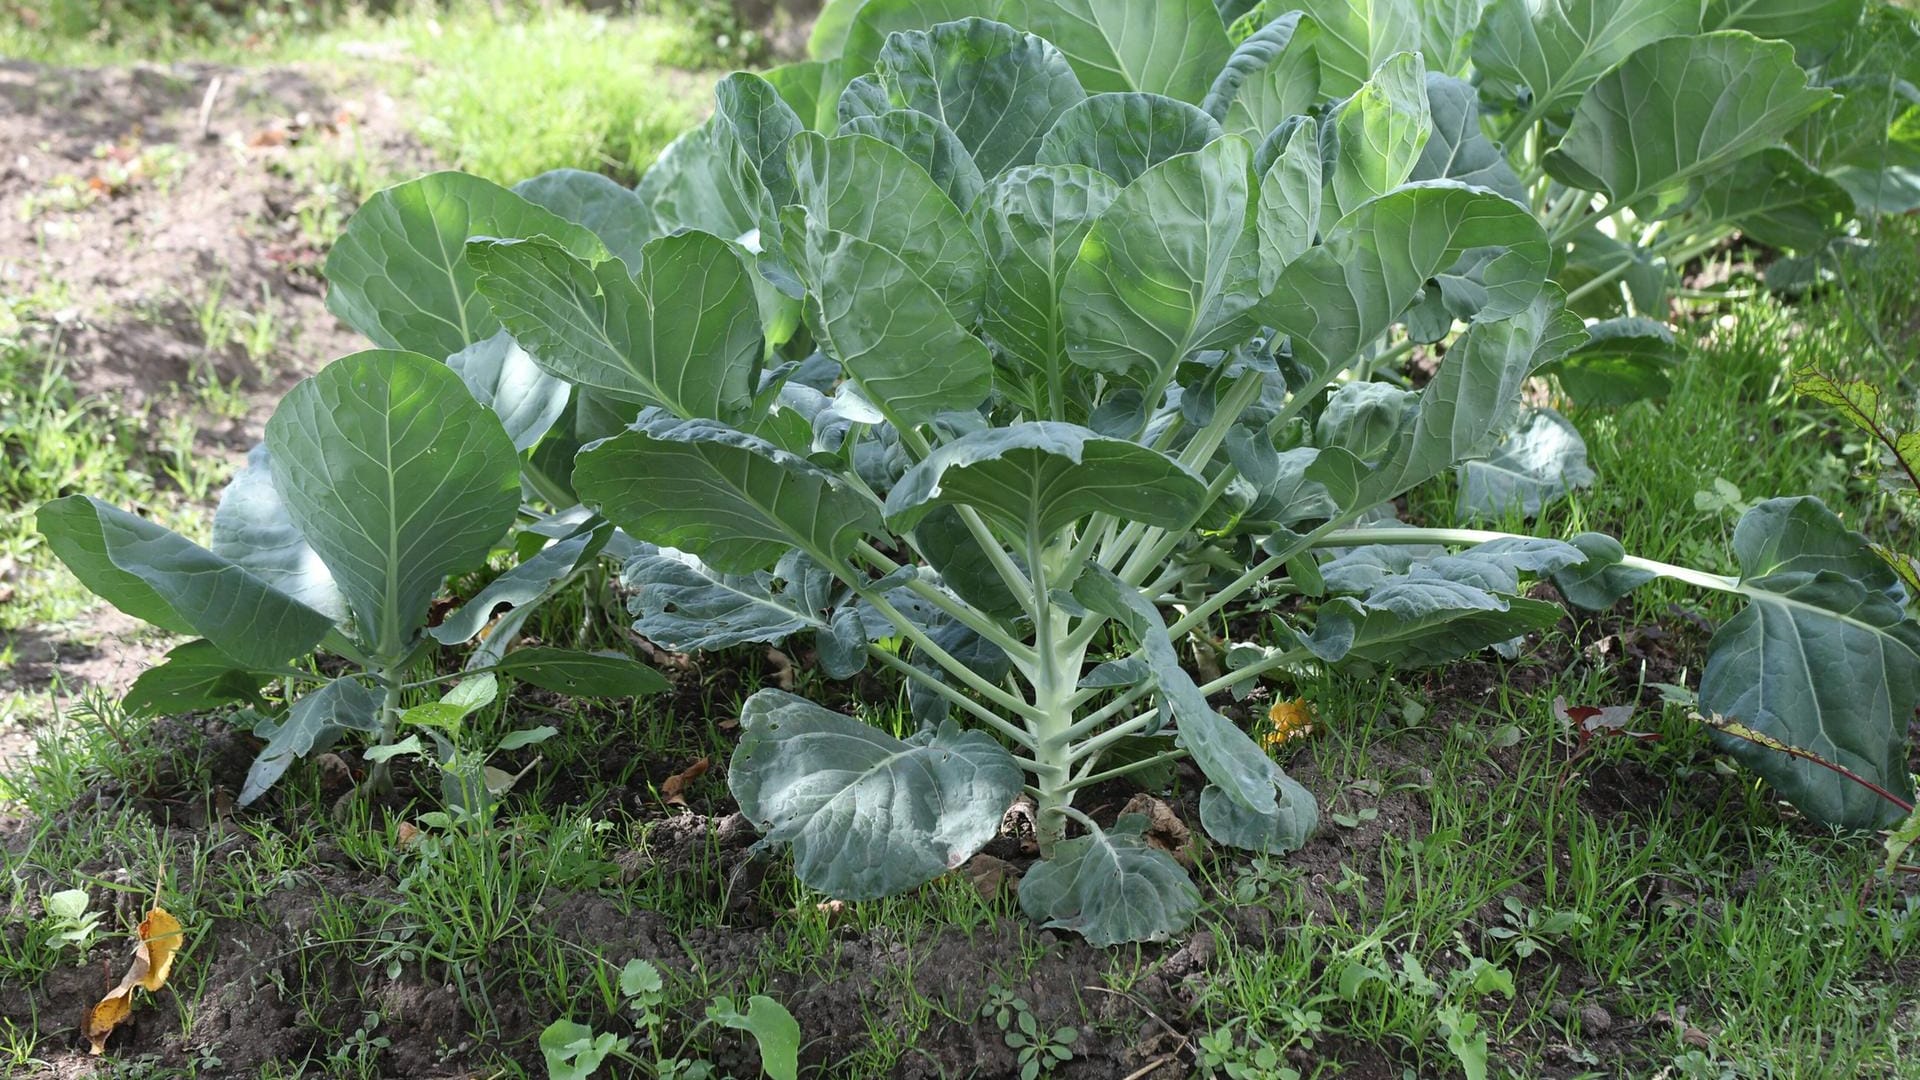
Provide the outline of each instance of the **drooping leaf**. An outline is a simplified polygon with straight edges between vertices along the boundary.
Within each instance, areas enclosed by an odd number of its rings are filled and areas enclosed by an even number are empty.
[[[1268,814],[1255,814],[1211,784],[1203,789],[1200,798],[1201,822],[1208,835],[1218,842],[1264,854],[1283,855],[1301,848],[1318,828],[1319,806],[1313,794],[1276,764],[1271,764],[1271,776],[1277,792],[1275,812]]]
[[[293,702],[283,721],[269,721],[254,731],[268,742],[250,767],[236,805],[245,806],[260,798],[286,771],[296,759],[330,746],[340,735],[349,730],[372,734],[380,731],[379,711],[382,703],[380,694],[352,678],[336,678]]]
[[[1249,210],[1251,151],[1243,139],[1229,136],[1154,166],[1119,194],[1086,236],[1062,289],[1068,357],[1076,364],[1151,388],[1165,386],[1177,365],[1197,350],[1236,337],[1251,328],[1247,315],[1258,299],[1258,258]]]
[[[334,620],[270,586],[247,570],[150,521],[87,496],[72,495],[41,505],[35,518],[51,549],[85,586],[123,612],[171,632],[204,636],[228,656],[246,665],[268,667],[310,652],[332,627]]]
[[[1397,577],[1374,589],[1358,602],[1343,600],[1323,605],[1313,635],[1319,642],[1342,642],[1341,660],[1363,660],[1379,666],[1422,667],[1457,659],[1529,632],[1546,629],[1558,623],[1562,611],[1555,604],[1519,597],[1497,596],[1470,584],[1433,575]]]
[[[236,701],[257,701],[267,676],[246,669],[206,640],[195,640],[171,649],[162,663],[139,674],[122,698],[121,707],[128,716],[151,717],[174,715],[229,704]]]
[[[1549,266],[1549,251],[1540,225],[1526,209],[1503,197],[1447,181],[1419,181],[1364,204],[1334,226],[1327,241],[1313,247],[1285,267],[1273,291],[1259,306],[1262,320],[1290,334],[1295,355],[1322,378],[1346,364],[1404,313],[1430,278],[1450,266],[1468,249],[1495,247],[1503,249],[1480,267],[1479,277],[1487,301],[1478,316],[1489,321],[1525,311],[1540,294]]]
[[[640,264],[641,250],[647,242],[665,231],[656,220],[651,207],[634,191],[600,173],[568,168],[552,170],[519,182],[511,190],[528,201],[594,233],[612,255],[636,269]]]
[[[1206,484],[1198,475],[1160,452],[1134,442],[1102,437],[1082,426],[1052,421],[1038,421],[979,431],[943,445],[908,471],[889,494],[886,506],[889,521],[896,529],[911,529],[936,505],[968,505],[1020,536],[1032,529],[1041,540],[1098,511],[1124,521],[1138,521],[1167,528],[1184,528],[1198,517],[1206,498]]]
[[[1173,857],[1143,839],[1147,821],[1144,815],[1123,815],[1111,829],[1056,843],[1052,857],[1035,863],[1021,879],[1018,896],[1023,913],[1049,927],[1075,931],[1096,948],[1139,941],[1160,941],[1188,927],[1200,908],[1200,893]]]
[[[441,171],[383,190],[360,206],[330,251],[326,265],[329,309],[381,347],[443,358],[494,335],[501,326],[476,288],[475,273],[466,260],[467,241],[473,237],[522,238],[543,236],[580,259],[603,258],[607,249],[591,231],[488,181],[462,173]]]
[[[511,610],[536,603],[551,595],[556,585],[597,557],[611,534],[611,526],[603,523],[598,528],[582,531],[555,541],[495,579],[469,601],[453,611],[429,631],[434,639],[444,645],[460,644],[474,639],[504,608]]]
[[[622,581],[634,594],[629,610],[637,617],[632,629],[643,637],[676,651],[707,651],[750,643],[777,643],[800,631],[824,626],[821,605],[809,602],[803,584],[777,581],[775,574],[765,571],[742,574],[722,574],[682,551],[656,550],[639,555],[626,566]]]
[[[981,169],[951,129],[938,117],[912,109],[890,109],[876,115],[856,117],[841,125],[837,134],[868,135],[896,148],[926,171],[934,182],[963,213],[971,210],[986,185]]]
[[[801,273],[810,286],[805,315],[816,339],[869,399],[908,424],[928,420],[941,413],[975,408],[992,390],[992,358],[983,344],[961,326],[944,300],[905,263],[885,249],[843,232],[809,235],[801,250]]]
[[[1712,220],[1737,223],[1744,234],[1761,243],[1777,248],[1804,252],[1821,250],[1832,238],[1841,235],[1855,212],[1854,197],[1837,182],[1811,169],[1790,150],[1773,148],[1747,156],[1703,180],[1700,187],[1700,208]]]
[[[1234,801],[1255,814],[1274,813],[1276,791],[1269,777],[1269,759],[1243,730],[1213,710],[1182,666],[1157,609],[1138,591],[1095,564],[1082,572],[1072,594],[1091,610],[1119,621],[1132,635],[1176,721],[1178,744],[1187,750],[1208,779]]]
[[[520,506],[519,457],[496,416],[475,401],[457,376],[442,363],[411,353],[368,351],[337,360],[287,393],[266,427],[274,481],[294,522],[340,586],[363,642],[380,658],[396,658],[406,653],[446,575],[477,565],[513,522]]]
[[[870,725],[777,690],[761,690],[747,700],[741,714],[742,739],[731,761],[728,783],[742,811],[772,842],[791,844],[797,877],[808,886],[846,900],[870,899],[905,891],[962,864],[997,833],[1003,814],[1021,790],[1021,772],[1011,755],[984,732],[963,732],[950,724],[901,741]]]
[[[858,538],[881,531],[879,509],[832,474],[763,440],[707,419],[682,420],[651,410],[630,430],[587,448],[578,457],[574,480],[582,498],[633,538],[690,552],[725,573],[743,573],[767,568],[795,546],[830,561],[847,557]]]
[[[1067,59],[1048,41],[993,20],[971,18],[937,25],[928,30],[903,32],[889,39],[879,52],[875,73],[894,106],[925,112],[943,121],[967,149],[984,176],[996,176],[1009,168],[1033,163],[1042,138],[1069,109],[1084,100],[1086,94]]]
[[[1116,92],[1091,95],[1066,111],[1045,135],[1037,153],[1039,165],[1086,165],[1114,179],[1121,188],[1129,185],[1151,167],[1174,156],[1199,150],[1222,134],[1219,123],[1195,105],[1160,95]]]
[[[979,242],[960,210],[930,176],[901,150],[872,137],[855,134],[826,137],[808,132],[794,139],[789,148],[798,203],[805,208],[806,257],[801,255],[797,235],[787,236],[788,255],[797,260],[814,256],[828,243],[814,238],[823,233],[842,233],[890,253],[940,297],[954,317],[966,323],[979,309],[988,272]],[[831,288],[803,267],[800,274],[817,292]]]
[[[1736,527],[1732,546],[1742,568],[1740,589],[1750,603],[1714,635],[1700,686],[1700,708],[1843,766],[1911,803],[1914,791],[1906,765],[1906,729],[1920,700],[1920,628],[1903,611],[1894,574],[1873,555],[1870,545],[1813,498],[1765,501],[1748,512]],[[1717,733],[1716,740],[1815,821],[1857,828],[1887,826],[1902,817],[1898,809],[1872,792],[1812,762]]]
[[[1327,179],[1328,199],[1338,217],[1344,217],[1369,200],[1384,195],[1406,181],[1421,158],[1432,129],[1427,98],[1425,66],[1419,53],[1399,53],[1385,61],[1357,91],[1334,110],[1330,118],[1330,135],[1336,148]]]
[[[499,661],[497,670],[540,687],[575,697],[630,697],[654,694],[667,690],[670,684],[658,671],[628,656],[612,653],[587,652],[544,646],[515,649]]]
[[[1684,198],[1687,183],[1769,145],[1835,97],[1831,90],[1809,85],[1807,74],[1794,64],[1792,47],[1782,42],[1762,41],[1740,30],[1658,41],[1637,51],[1585,91],[1564,137],[1544,161],[1550,175],[1573,186],[1604,193],[1616,207],[1666,206]]]
[[[1232,50],[1221,19],[1210,0],[1160,0],[1151,4],[1131,0],[1005,0],[1003,19],[1056,45],[1065,54],[1088,93],[1139,91],[1160,94],[1196,104],[1203,100],[1216,73],[1224,66]]]
[[[1560,119],[1597,80],[1642,47],[1662,39],[1695,34],[1701,30],[1701,6],[1691,0],[1490,0],[1471,44],[1475,68],[1492,79],[1526,90],[1530,115]]]
[[[1088,230],[1118,195],[1121,186],[1110,177],[1085,166],[1032,166],[1010,170],[993,180],[979,205],[980,228],[991,272],[983,318],[984,328],[1003,356],[1024,373],[1049,385],[1062,383],[1067,364],[1064,319],[1060,298],[1062,285]]]
[[[1460,467],[1460,482],[1456,513],[1464,520],[1498,519],[1513,511],[1529,518],[1576,487],[1590,486],[1595,476],[1587,464],[1586,447],[1576,428],[1556,411],[1542,407],[1527,412],[1501,445],[1484,460],[1464,462]]]
[[[1318,36],[1318,25],[1298,11],[1286,11],[1237,44],[1202,103],[1202,108],[1226,129],[1256,142],[1288,118],[1305,112],[1315,103],[1320,83],[1320,67],[1312,47]]]
[[[495,411],[517,451],[524,452],[539,442],[565,411],[571,388],[567,382],[545,372],[505,329],[448,357],[447,362],[480,403]]]
[[[1604,534],[1588,532],[1571,537],[1570,543],[1588,557],[1586,561],[1552,573],[1553,583],[1570,604],[1588,610],[1606,610],[1623,597],[1656,576],[1649,571],[1624,564],[1625,550],[1618,540]]]
[[[1589,340],[1547,369],[1572,399],[1584,406],[1619,406],[1638,400],[1663,397],[1672,386],[1668,372],[1686,353],[1686,348],[1665,324],[1641,317],[1624,316],[1596,322],[1588,326]]]
[[[296,526],[274,484],[268,447],[262,442],[250,450],[246,464],[223,492],[213,518],[209,548],[215,555],[236,563],[266,584],[339,623],[347,619],[347,606],[328,570]]]

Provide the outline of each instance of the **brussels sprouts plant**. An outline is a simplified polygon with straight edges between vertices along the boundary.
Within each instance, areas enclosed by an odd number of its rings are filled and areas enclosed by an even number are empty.
[[[1604,607],[1655,576],[1741,596],[1745,606],[1714,638],[1701,705],[1907,794],[1905,725],[1920,697],[1920,636],[1901,585],[1863,539],[1812,498],[1763,502],[1739,523],[1736,579],[1635,559],[1604,535],[1561,540],[1399,525],[1394,501],[1527,429],[1521,388],[1535,374],[1629,370],[1673,347],[1631,288],[1642,264],[1677,260],[1737,227],[1816,249],[1860,212],[1867,167],[1821,140],[1868,119],[1826,122],[1861,16],[1858,3],[1722,5],[1636,0],[1254,4],[1205,0],[869,0],[826,6],[811,61],[720,81],[711,119],[673,144],[634,190],[570,170],[504,189],[462,174],[434,174],[376,195],[351,222],[327,264],[332,309],[383,347],[448,358],[483,349],[517,359],[516,391],[491,401],[504,418],[540,386],[552,430],[525,443],[524,493],[558,520],[617,527],[638,634],[679,650],[803,639],[833,679],[876,665],[906,683],[917,729],[905,738],[775,689],[748,698],[728,782],[743,811],[813,887],[850,900],[901,892],[962,864],[996,834],[1016,800],[1028,799],[1040,855],[1018,891],[1029,915],[1103,943],[1164,938],[1190,922],[1200,894],[1133,818],[1102,825],[1076,805],[1090,788],[1188,760],[1202,777],[1200,824],[1219,843],[1269,854],[1295,850],[1317,825],[1315,798],[1213,703],[1262,679],[1336,665],[1430,665],[1508,643],[1559,618],[1522,581],[1549,577],[1573,604]],[[1884,824],[1888,808],[1817,766],[1743,743],[1732,748],[1813,818],[1858,826]],[[1479,503],[1548,497],[1499,459],[1460,481]],[[1265,640],[1233,641],[1229,617],[1257,602],[1276,615]],[[1422,345],[1440,362],[1422,386],[1404,384],[1397,361]]]

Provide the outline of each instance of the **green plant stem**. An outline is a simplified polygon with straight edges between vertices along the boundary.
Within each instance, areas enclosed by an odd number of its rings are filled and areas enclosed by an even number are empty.
[[[1637,259],[1630,254],[1602,273],[1578,286],[1567,294],[1566,303],[1570,304],[1591,293],[1610,284],[1622,276],[1637,263]]]
[[[1048,588],[1046,546],[1036,522],[1030,522],[1027,531],[1027,557],[1034,577],[1036,638],[1039,661],[1030,679],[1038,715],[1029,719],[1035,765],[1033,772],[1039,794],[1036,799],[1035,833],[1042,857],[1048,857],[1065,832],[1065,812],[1071,800],[1070,776],[1072,708],[1070,702],[1076,689],[1085,651],[1065,645],[1069,616],[1052,604]]]
[[[982,677],[939,645],[881,595],[847,574],[843,580],[885,617],[916,646],[969,688],[1006,711],[1030,722],[1040,713],[1035,706],[1018,698]]]
[[[1018,663],[1033,664],[1036,658],[1033,650],[992,619],[957,597],[921,579],[916,575],[905,580],[904,587],[1005,651]],[[901,570],[900,565],[862,539],[856,545],[855,552],[885,575]]]
[[[1557,246],[1588,227],[1594,225],[1612,215],[1615,210],[1610,204],[1577,217],[1569,216],[1571,220],[1561,220],[1555,223],[1549,234],[1549,242]]]
[[[1190,756],[1186,750],[1178,748],[1162,752],[1143,759],[1090,774],[1082,774],[1069,782],[1069,790],[1078,790],[1123,777],[1138,771],[1158,765],[1176,762]],[[1088,757],[1089,764],[1098,759]]]
[[[1479,544],[1501,539],[1528,539],[1526,535],[1488,530],[1433,528],[1361,528],[1340,530],[1313,537],[1308,545],[1315,548],[1379,545]],[[1742,591],[1736,578],[1629,555],[1620,559],[1620,565],[1649,572],[1659,576],[1709,590],[1738,593]]]
[[[1008,722],[981,704],[925,670],[916,667],[893,653],[870,643],[867,647],[868,655],[912,681],[916,682],[959,706],[1003,736],[1023,746],[1031,746],[1031,737],[1026,731]]]

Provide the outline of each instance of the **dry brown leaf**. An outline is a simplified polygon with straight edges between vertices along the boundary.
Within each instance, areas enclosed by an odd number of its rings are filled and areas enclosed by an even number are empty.
[[[402,821],[396,829],[396,843],[398,847],[405,848],[410,846],[418,841],[422,833],[420,829],[409,822]]]
[[[1164,850],[1184,867],[1191,868],[1199,852],[1199,845],[1190,828],[1180,819],[1166,802],[1145,793],[1137,793],[1122,809],[1121,814],[1142,814],[1147,820],[1145,838],[1150,845]]]
[[[694,781],[706,773],[710,767],[710,759],[703,757],[695,762],[686,769],[667,778],[660,787],[665,805],[686,807],[685,789]]]
[[[113,1030],[132,1013],[132,990],[137,986],[151,992],[159,991],[166,982],[183,939],[182,926],[177,919],[156,905],[138,926],[139,937],[133,962],[119,984],[87,1012],[83,1028],[93,1055],[104,1054],[106,1040]]]
[[[771,674],[778,688],[787,691],[792,691],[795,684],[795,673],[793,660],[787,654],[776,648],[770,646],[766,649],[765,657],[772,670]]]

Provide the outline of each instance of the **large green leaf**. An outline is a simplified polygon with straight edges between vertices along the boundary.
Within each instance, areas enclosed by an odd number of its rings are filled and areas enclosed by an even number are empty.
[[[1792,47],[1782,42],[1762,41],[1742,31],[1719,31],[1694,37],[1665,39],[1640,49],[1592,85],[1582,97],[1565,136],[1544,161],[1549,174],[1569,185],[1605,193],[1613,206],[1666,205],[1683,199],[1688,182],[1774,143],[1805,118],[1835,98],[1833,91],[1809,85],[1807,74],[1795,65]]]
[[[636,277],[622,260],[583,261],[547,241],[491,241],[472,244],[469,260],[480,273],[479,286],[509,330],[543,368],[563,380],[633,403],[659,405],[683,417],[736,418],[748,407],[762,351],[761,328],[752,275],[730,244],[706,232],[688,231],[648,242]]]
[[[1424,64],[1419,53],[1399,53],[1382,63],[1365,84],[1333,111],[1329,127],[1335,150],[1328,177],[1328,201],[1335,209],[1335,217],[1343,217],[1369,200],[1385,194],[1407,181],[1420,158],[1433,128],[1428,106]]]
[[[1318,648],[1337,641],[1345,646],[1337,656],[1344,661],[1363,660],[1378,666],[1423,667],[1458,659],[1518,636],[1554,626],[1563,614],[1556,604],[1519,597],[1496,596],[1472,584],[1429,576],[1396,578],[1373,590],[1360,603],[1344,600],[1323,605],[1313,634]]]
[[[753,207],[764,232],[774,220],[775,210],[792,201],[793,192],[786,145],[807,126],[769,81],[751,72],[733,72],[715,86],[715,106],[711,134],[716,153],[725,159],[736,188],[749,207]]]
[[[1569,397],[1582,406],[1619,406],[1638,400],[1663,397],[1672,385],[1668,372],[1686,353],[1686,348],[1666,325],[1647,318],[1622,316],[1588,325],[1589,340],[1541,372],[1553,374]]]
[[[1058,122],[1046,133],[1037,158],[1042,165],[1079,164],[1089,166],[1114,179],[1123,188],[1153,166],[1174,156],[1198,150],[1223,134],[1218,123],[1199,107],[1161,95],[1141,93],[1104,93],[1091,96],[1063,114]]]
[[[1742,569],[1740,588],[1750,603],[1714,635],[1700,686],[1700,707],[1842,766],[1911,802],[1914,796],[1907,764],[1907,728],[1920,701],[1920,628],[1902,609],[1893,572],[1877,559],[1867,541],[1812,498],[1763,502],[1745,515],[1735,530],[1733,547]],[[1891,802],[1815,763],[1725,735],[1717,735],[1720,744],[1751,767],[1808,816],[1821,822],[1852,827],[1885,827],[1903,816]]]
[[[1295,356],[1326,374],[1349,364],[1361,350],[1403,314],[1429,280],[1472,248],[1495,247],[1504,249],[1481,267],[1480,280],[1488,292],[1480,318],[1497,319],[1523,311],[1539,296],[1549,265],[1549,249],[1541,226],[1525,208],[1501,196],[1446,181],[1418,181],[1364,204],[1333,227],[1328,241],[1310,249],[1286,267],[1261,309],[1262,320],[1291,335]]]
[[[1517,201],[1526,200],[1526,190],[1500,150],[1481,131],[1478,94],[1472,83],[1431,71],[1426,77],[1426,90],[1432,133],[1411,173],[1411,179],[1451,179],[1470,185],[1488,188]]]
[[[347,619],[347,605],[330,573],[295,524],[273,481],[270,454],[264,442],[251,449],[246,464],[223,491],[213,519],[209,548],[215,556],[232,561],[274,589],[342,624]]]
[[[349,729],[369,734],[379,733],[381,698],[378,692],[351,678],[336,678],[293,702],[283,720],[267,722],[254,731],[268,742],[251,766],[235,803],[243,807],[260,798],[287,770],[296,759],[329,746]]]
[[[664,232],[647,203],[634,191],[602,174],[562,167],[514,184],[513,193],[563,218],[587,228],[599,237],[609,252],[634,267],[639,265],[641,250],[647,241]]]
[[[1284,855],[1302,847],[1319,826],[1319,806],[1313,794],[1276,764],[1271,764],[1271,776],[1277,792],[1275,812],[1268,814],[1254,813],[1211,784],[1203,789],[1200,798],[1200,817],[1207,834],[1215,840],[1232,846],[1265,854]]]
[[[1043,540],[1068,525],[1096,512],[1167,528],[1185,528],[1198,517],[1206,499],[1206,482],[1186,467],[1146,445],[1102,436],[1079,425],[1043,420],[975,432],[940,447],[906,473],[889,494],[886,505],[890,523],[897,529],[910,529],[936,505],[970,505],[1021,537],[1031,529]]]
[[[957,320],[970,321],[978,311],[984,294],[987,269],[980,243],[963,214],[923,168],[894,146],[866,135],[852,134],[830,137],[807,132],[790,142],[790,152],[798,204],[805,208],[805,230],[809,235],[835,231],[886,251],[935,291]],[[799,261],[815,256],[825,244],[816,238],[809,244],[790,234],[786,241],[789,257]],[[800,274],[817,292],[828,286],[802,268]]]
[[[1094,830],[1090,835],[1058,842],[1051,857],[1035,863],[1021,879],[1018,895],[1022,911],[1047,927],[1075,931],[1096,947],[1165,939],[1189,926],[1200,907],[1200,893],[1173,857],[1145,841],[1146,817],[1125,814],[1108,830]]]
[[[838,362],[867,398],[907,424],[928,420],[944,412],[976,408],[992,390],[992,359],[985,346],[962,327],[938,293],[888,250],[846,233],[808,231],[798,262],[809,291],[805,307],[809,326],[824,352]]]
[[[1275,813],[1276,791],[1269,774],[1269,759],[1243,730],[1211,708],[1195,683],[1180,665],[1178,655],[1156,608],[1137,590],[1097,565],[1086,568],[1076,583],[1072,594],[1091,610],[1114,619],[1127,628],[1137,644],[1177,724],[1176,738],[1211,782],[1248,811],[1259,814]]]
[[[1309,249],[1317,238],[1322,211],[1324,184],[1324,163],[1320,147],[1318,125],[1310,121],[1293,124],[1262,178],[1256,212],[1261,290],[1263,294],[1271,292],[1285,266]]]
[[[1318,35],[1318,25],[1298,11],[1289,11],[1278,16],[1238,44],[1210,88],[1201,106],[1227,130],[1256,142],[1289,117],[1304,113],[1317,101],[1321,70],[1313,48]]]
[[[539,442],[565,412],[571,391],[569,383],[544,371],[506,329],[447,357],[447,365],[457,373],[477,401],[494,411],[518,451],[526,451]]]
[[[864,900],[902,892],[961,865],[997,834],[1003,815],[1021,791],[1021,772],[1013,757],[985,732],[962,732],[950,723],[901,741],[870,725],[777,690],[762,690],[750,697],[741,710],[741,741],[731,761],[727,781],[744,815],[765,833],[769,842],[791,844],[797,877],[808,886],[847,900]]]
[[[466,260],[466,243],[472,237],[524,238],[544,235],[579,258],[602,258],[607,251],[595,233],[488,181],[462,173],[441,171],[383,190],[364,202],[332,248],[326,263],[329,309],[382,347],[444,357],[495,334],[501,326],[477,291],[475,273]]]
[[[1220,16],[1210,0],[1006,0],[1004,19],[1053,43],[1065,54],[1088,92],[1139,91],[1161,94],[1197,104],[1204,98],[1216,73],[1224,66],[1232,50]]]
[[[889,39],[879,54],[875,75],[894,105],[938,117],[954,132],[986,176],[996,176],[1007,168],[1033,163],[1043,137],[1065,111],[1084,100],[1086,95],[1066,58],[1047,41],[998,22],[975,18],[899,34]]]
[[[1696,34],[1701,28],[1701,6],[1698,0],[1491,0],[1471,43],[1474,65],[1485,77],[1525,90],[1531,116],[1559,118],[1600,78],[1638,49],[1661,39]]]
[[[475,401],[457,375],[440,362],[412,353],[367,351],[338,360],[289,391],[266,426],[274,482],[293,521],[336,581],[354,618],[360,639],[382,658],[398,658],[407,651],[446,575],[477,565],[513,523],[520,503],[519,457],[496,416]]]
[[[1855,211],[1853,197],[1840,184],[1808,167],[1794,152],[1783,148],[1771,148],[1736,162],[1701,181],[1700,210],[1711,219],[1737,223],[1744,234],[1767,246],[1803,252],[1816,252],[1844,230]]]
[[[1864,0],[1707,0],[1703,26],[1707,30],[1730,29],[1746,30],[1759,37],[1789,41],[1806,58],[1817,57],[1837,44],[1859,20]]]
[[[1121,187],[1108,176],[1085,166],[1031,166],[1008,171],[993,181],[978,206],[979,224],[991,272],[983,319],[984,331],[1014,367],[1049,384],[1059,384],[1067,364],[1064,321],[1060,298],[1062,284],[1088,230],[1118,194]]]
[[[785,552],[797,546],[828,562],[846,557],[861,537],[882,531],[878,507],[846,487],[836,476],[763,440],[706,419],[682,420],[651,410],[631,429],[580,452],[573,480],[582,498],[633,538],[691,552],[722,572],[744,573],[771,567]]]
[[[204,636],[228,656],[249,666],[269,667],[311,651],[333,626],[332,619],[279,591],[239,565],[218,556],[159,525],[88,496],[72,495],[43,504],[37,512],[37,526],[52,550],[89,589],[125,613],[171,632]]]
[[[841,126],[837,134],[853,134],[870,136],[895,147],[926,171],[937,186],[944,191],[959,210],[968,212],[987,185],[979,166],[950,128],[940,119],[915,109],[890,109],[882,113],[852,118]]]
[[[576,697],[629,697],[655,694],[667,690],[670,684],[663,674],[629,656],[616,653],[595,653],[544,646],[519,648],[505,655],[496,665],[499,671],[546,689]]]
[[[1358,90],[1389,57],[1402,52],[1415,52],[1422,47],[1422,20],[1417,0],[1304,0],[1298,4],[1288,0],[1270,0],[1262,10],[1277,11],[1299,7],[1321,28],[1313,43],[1321,66],[1320,91],[1324,97],[1345,98]]]
[[[1258,256],[1249,203],[1251,149],[1243,139],[1230,136],[1156,165],[1120,193],[1088,234],[1062,288],[1068,358],[1079,365],[1149,387],[1165,386],[1177,365],[1199,349],[1239,339],[1251,327],[1246,315],[1258,300]]]

